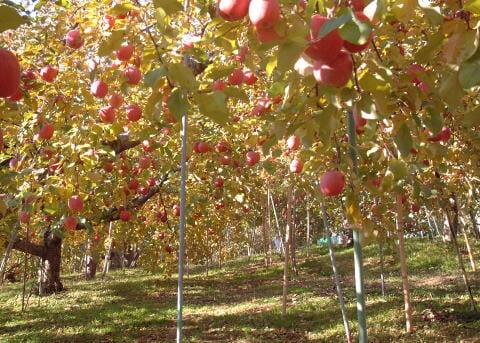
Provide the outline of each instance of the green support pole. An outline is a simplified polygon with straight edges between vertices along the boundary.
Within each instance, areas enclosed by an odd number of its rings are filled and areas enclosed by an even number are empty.
[[[368,343],[367,335],[366,312],[364,288],[363,260],[361,243],[362,239],[362,233],[353,229],[354,253],[355,285],[357,300],[357,310],[359,339],[359,343]],[[353,174],[357,175],[358,171],[356,136],[354,119],[352,111],[347,111],[348,135],[350,148],[349,151],[353,164]]]

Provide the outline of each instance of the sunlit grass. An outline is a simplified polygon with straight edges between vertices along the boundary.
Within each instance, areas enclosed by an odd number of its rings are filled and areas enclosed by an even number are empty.
[[[194,267],[185,283],[185,342],[233,342],[237,343],[294,342],[344,342],[344,332],[326,247],[315,247],[310,258],[306,260],[305,251],[298,251],[299,275],[293,278],[289,290],[289,304],[286,318],[281,317],[282,271],[280,259],[276,257],[274,266],[264,269],[262,256],[236,260],[211,269],[207,278],[203,265]],[[27,312],[21,314],[21,284],[6,284],[0,291],[0,342],[170,342],[175,336],[176,304],[176,280],[150,274],[140,269],[113,272],[104,280],[83,281],[72,275],[63,278],[67,291],[45,298],[31,297]],[[408,335],[404,332],[403,300],[397,253],[392,247],[385,249],[385,268],[387,280],[387,297],[381,298],[378,246],[372,245],[364,248],[367,301],[367,308],[370,342],[480,342],[480,317],[466,320],[454,316],[472,316],[468,312],[468,300],[461,281],[453,248],[448,244],[418,240],[408,240],[409,269],[411,273],[412,299],[414,307],[415,333]],[[336,248],[337,256],[343,279],[348,314],[351,321],[352,332],[356,333],[356,315],[355,292],[353,285],[353,252],[351,248]],[[448,320],[424,321],[421,313],[425,308],[452,315]],[[478,302],[479,283],[471,274]],[[478,253],[480,246],[478,242],[475,248]]]

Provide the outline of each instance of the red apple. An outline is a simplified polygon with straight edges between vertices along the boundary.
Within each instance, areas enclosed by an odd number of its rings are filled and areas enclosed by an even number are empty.
[[[20,66],[17,58],[14,54],[9,51],[5,49],[0,48],[0,97],[7,97],[11,96],[19,89],[20,85]]]
[[[119,215],[120,219],[121,220],[125,222],[129,221],[131,218],[131,213],[127,210],[121,210]]]
[[[228,152],[229,150],[228,143],[224,142],[219,142],[215,147],[218,152]]]
[[[72,195],[68,200],[68,208],[73,211],[77,212],[83,210],[84,206],[84,202],[82,198],[78,195]]]
[[[16,102],[22,99],[23,97],[23,93],[21,89],[22,88],[18,88],[16,92],[15,92],[11,95],[8,98],[8,100],[12,102]]]
[[[148,169],[152,165],[152,161],[150,157],[148,156],[141,156],[139,160],[139,167],[143,169]]]
[[[109,15],[104,15],[103,20],[103,22],[107,27],[109,29],[115,25],[115,18],[114,18]]]
[[[355,12],[359,11],[363,11],[365,7],[365,0],[351,0],[351,6]]]
[[[181,210],[180,211],[180,206],[178,204],[174,204],[172,210],[173,208],[173,215],[176,216],[180,216]]]
[[[263,28],[259,27],[255,27],[256,34],[259,41],[263,43],[267,43],[283,39],[283,37],[278,34],[274,27]]]
[[[99,116],[102,121],[106,123],[111,123],[115,120],[116,116],[116,109],[110,106],[104,106],[106,107],[102,107],[99,111]]]
[[[134,122],[138,121],[142,116],[142,111],[141,107],[135,104],[131,104],[127,106],[126,112],[126,116],[129,121]]]
[[[219,0],[217,6],[217,11],[220,16],[225,20],[230,21],[235,21],[239,20],[243,18],[247,15],[250,3],[250,0]]]
[[[323,64],[322,62],[316,61],[313,68],[313,73],[316,80],[319,84],[339,88],[345,86],[348,82],[351,76],[353,69],[352,61],[349,53],[341,51],[337,57],[335,61],[329,64]]]
[[[251,22],[255,27],[260,28],[271,28],[279,21],[280,17],[280,6],[277,0],[251,0],[249,7],[249,17]]]
[[[286,142],[288,148],[294,150],[298,149],[300,145],[300,140],[297,136],[293,135],[289,137]]]
[[[44,124],[40,130],[39,133],[39,137],[43,139],[48,139],[52,138],[55,130],[54,129],[53,125],[49,124]]]
[[[223,90],[227,86],[225,82],[221,80],[217,80],[213,82],[212,89],[215,90]]]
[[[97,80],[93,82],[91,86],[90,91],[92,95],[98,98],[102,98],[105,97],[108,91],[108,85],[104,82],[100,80]]]
[[[337,29],[333,30],[324,37],[320,39],[317,38],[321,29],[329,20],[328,18],[320,15],[313,15],[311,19],[311,34],[307,38],[310,42],[309,47],[304,51],[307,55],[320,63],[331,63],[337,60],[337,58],[343,46],[344,42]]]
[[[142,187],[144,186],[138,188],[138,193],[144,195],[148,194],[148,188],[146,187]]]
[[[84,41],[82,40],[80,31],[76,30],[71,30],[66,34],[65,41],[66,46],[72,49],[77,49],[81,47],[84,43]]]
[[[19,219],[20,223],[25,224],[29,223],[30,221],[30,214],[28,212],[24,211],[21,211],[19,215]]]
[[[229,156],[226,155],[221,157],[221,161],[222,165],[229,165],[231,164],[231,160]]]
[[[20,77],[23,84],[22,87],[26,90],[32,89],[36,84],[35,79],[36,79],[35,74],[32,70],[27,70],[22,72]],[[1,62],[0,64],[1,66]],[[1,70],[0,72],[1,74]]]
[[[303,163],[302,161],[298,159],[295,159],[291,161],[290,166],[290,171],[293,173],[301,173],[303,169]]]
[[[259,152],[249,151],[246,155],[246,161],[249,166],[253,166],[259,162],[260,160],[260,154]]]
[[[64,226],[67,230],[71,230],[72,231],[76,229],[78,222],[76,218],[72,216],[67,216],[64,220]]]
[[[156,181],[155,178],[151,177],[147,179],[147,185],[150,187],[152,187],[156,185]]]
[[[234,69],[230,75],[229,74],[228,80],[231,85],[240,85],[243,81],[244,76],[243,72],[241,68],[237,68],[235,69]]]
[[[108,99],[108,104],[112,107],[117,109],[118,108],[123,104],[123,96],[117,93],[114,93],[110,95]]]
[[[214,184],[215,187],[222,187],[224,185],[224,181],[221,177],[217,177],[219,178],[215,179]]]
[[[114,167],[112,162],[108,162],[104,164],[103,168],[106,172],[110,172],[113,171]]]
[[[49,65],[42,68],[39,73],[42,79],[47,82],[53,82],[55,79],[58,73],[58,70]]]
[[[117,59],[121,61],[129,61],[132,56],[134,51],[134,47],[131,45],[127,45],[125,46],[121,46],[116,52]]]
[[[247,84],[248,85],[252,85],[256,83],[258,79],[253,73],[251,70],[248,69],[243,72],[243,83]]]
[[[124,77],[127,79],[127,83],[133,85],[135,85],[139,83],[141,79],[141,74],[140,70],[136,67],[127,67],[123,72]]]
[[[414,212],[418,212],[420,211],[420,207],[415,203],[411,205],[411,211]]]
[[[139,186],[139,181],[135,179],[131,179],[133,180],[130,180],[129,185],[129,189],[131,189],[136,190]]]
[[[322,193],[329,196],[339,195],[343,190],[345,183],[345,177],[343,172],[336,170],[332,170],[323,174],[320,181],[320,188]]]

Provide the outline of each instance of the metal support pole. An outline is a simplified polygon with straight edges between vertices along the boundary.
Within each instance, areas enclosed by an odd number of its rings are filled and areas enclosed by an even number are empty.
[[[347,343],[353,343],[350,331],[349,322],[343,295],[343,291],[338,270],[337,268],[336,259],[333,247],[331,236],[331,232],[329,228],[327,214],[324,200],[322,197],[321,204],[322,216],[325,230],[332,267],[334,273],[335,283],[337,289],[337,293],[339,300],[345,331]]]
[[[364,292],[364,282],[363,263],[362,248],[361,244],[362,236],[361,232],[353,229],[354,253],[355,283],[357,302],[357,310],[359,339],[359,343],[368,343],[367,335],[366,310]],[[352,111],[347,111],[348,135],[350,146],[350,154],[353,164],[353,168],[352,172],[356,175],[358,171],[358,166],[356,146],[356,136],[354,120]]]
[[[182,140],[181,163],[180,201],[180,217],[179,240],[178,274],[178,284],[177,307],[177,311],[178,315],[177,320],[177,330],[176,343],[182,343],[183,337],[183,287],[184,265],[185,237],[186,215],[186,189],[187,167],[186,163],[187,151],[187,128],[188,124],[187,113],[182,118]]]

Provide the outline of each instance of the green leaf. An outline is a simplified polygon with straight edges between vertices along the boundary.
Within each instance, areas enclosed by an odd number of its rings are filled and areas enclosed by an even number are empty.
[[[398,180],[403,178],[407,175],[408,169],[407,171],[407,166],[403,161],[395,159],[393,159],[389,161],[388,166],[389,164],[389,169],[393,174],[395,178],[395,180]]]
[[[262,146],[262,152],[264,156],[266,156],[268,155],[270,150],[278,141],[276,137],[274,136],[272,136],[266,140]]]
[[[168,15],[170,15],[182,10],[183,8],[182,4],[179,1],[175,0],[154,0],[154,4],[155,8],[162,7]]]
[[[0,32],[3,32],[9,29],[15,29],[25,22],[24,18],[18,14],[18,12],[13,8],[9,6],[2,5],[1,7],[0,5]]]
[[[119,3],[117,4],[113,7],[108,10],[108,13],[115,16],[120,15],[124,15],[128,13],[129,11],[133,10],[137,10],[137,6],[136,8],[133,4],[126,2],[122,2],[124,3]]]
[[[432,106],[430,106],[426,108],[426,114],[423,119],[424,121],[425,126],[434,134],[435,134],[439,133],[443,125],[442,117],[440,113],[437,109]]]
[[[307,43],[304,38],[302,41],[292,40],[288,39],[282,43],[279,47],[277,63],[277,67],[280,72],[285,72],[292,69],[295,63],[298,59],[306,47]]]
[[[465,9],[475,14],[480,14],[480,0],[470,0],[464,7]]]
[[[464,114],[464,116],[461,122],[461,125],[468,128],[480,125],[480,105],[472,110]]]
[[[427,44],[418,50],[415,56],[415,61],[420,64],[429,63],[433,58],[437,56],[438,52],[442,46],[444,38],[444,33],[440,31],[435,33],[430,36]]]
[[[162,67],[152,70],[151,70],[145,74],[144,79],[144,85],[148,87],[155,88],[157,83],[161,78],[166,76],[167,74],[167,70],[163,65]]]
[[[126,34],[126,30],[115,30],[117,31],[113,31],[111,35],[104,41],[99,45],[98,54],[101,57],[110,55],[114,50],[118,50],[119,49]]]
[[[214,91],[213,93],[203,94],[197,94],[196,98],[200,112],[207,117],[222,125],[226,123],[228,118],[228,109],[225,101],[226,97],[224,93],[219,91]]]
[[[210,79],[217,80],[230,75],[234,69],[236,67],[232,66],[219,66],[214,64],[210,64],[205,70],[204,73],[205,77]]]
[[[361,45],[367,42],[372,31],[372,25],[369,23],[358,19],[356,16],[352,15],[350,20],[340,27],[339,32],[341,37],[345,40],[353,44]]]
[[[168,68],[168,72],[169,76],[174,83],[177,83],[185,89],[190,91],[196,89],[198,85],[194,75],[192,71],[186,66],[177,62],[176,64],[171,64]]]
[[[165,28],[167,24],[166,17],[167,15],[164,9],[160,7],[155,9],[155,18],[157,22],[157,26],[160,32],[164,32]]]
[[[430,2],[428,1],[429,0],[425,1],[420,0],[419,3],[420,8],[421,8],[430,24],[435,25],[442,25],[444,22],[444,18],[442,14],[441,15],[441,11],[440,7],[436,6],[430,6]]]
[[[412,138],[409,127],[405,123],[404,122],[393,139],[402,157],[407,157],[410,153],[411,148],[412,150],[413,144]]]
[[[185,95],[183,91],[177,88],[172,92],[168,100],[168,107],[176,119],[181,120],[181,119],[188,111],[190,107],[188,100]]]
[[[444,101],[449,105],[449,109],[453,109],[460,105],[461,105],[464,92],[461,85],[460,85],[458,72],[451,71],[447,71],[440,79],[442,82],[439,89],[439,94]]]
[[[227,87],[222,91],[229,97],[231,97],[246,101],[248,100],[248,96],[244,90],[240,88],[236,87]]]
[[[325,23],[320,30],[317,38],[320,39],[324,37],[347,22],[352,19],[352,12],[350,8],[349,8],[347,12],[347,14],[345,14],[337,18],[333,19],[330,20]]]
[[[458,74],[460,84],[462,88],[467,89],[471,88],[480,84],[480,58],[473,61],[468,61],[464,63],[460,66],[459,75]]]

